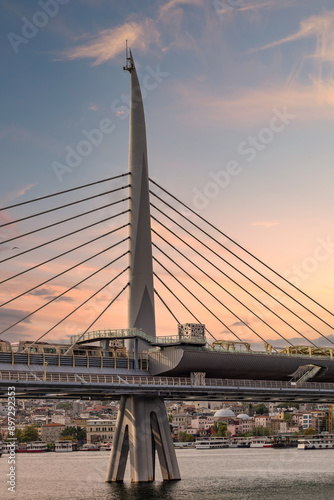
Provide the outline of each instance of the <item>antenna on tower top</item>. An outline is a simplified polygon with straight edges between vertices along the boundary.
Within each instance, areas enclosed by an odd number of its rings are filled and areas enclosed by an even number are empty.
[[[134,67],[134,65],[131,50],[128,49],[128,42],[126,39],[126,64],[123,68],[123,70],[125,70],[131,72],[131,71]]]

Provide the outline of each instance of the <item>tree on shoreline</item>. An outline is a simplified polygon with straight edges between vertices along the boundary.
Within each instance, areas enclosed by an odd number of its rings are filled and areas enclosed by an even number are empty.
[[[219,422],[215,422],[213,426],[213,436],[218,437],[225,437],[227,432],[227,426],[226,422],[225,422],[217,421]]]
[[[66,427],[62,432],[61,435],[64,440],[74,439],[78,441],[85,441],[86,439],[86,430],[80,426],[76,427],[72,426],[68,426],[70,427]]]

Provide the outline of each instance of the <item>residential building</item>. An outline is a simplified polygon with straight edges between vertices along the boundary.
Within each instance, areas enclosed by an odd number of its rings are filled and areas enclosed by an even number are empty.
[[[115,428],[116,424],[116,419],[104,419],[106,420],[98,419],[87,420],[86,428],[87,438],[87,443],[107,443],[112,441]]]
[[[61,434],[64,429],[65,429],[65,425],[60,424],[56,423],[48,423],[50,424],[43,425],[40,430],[41,432],[41,440],[47,443],[52,443],[57,441],[61,438]]]

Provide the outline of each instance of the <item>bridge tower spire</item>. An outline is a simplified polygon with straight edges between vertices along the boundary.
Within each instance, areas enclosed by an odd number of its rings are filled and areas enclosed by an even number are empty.
[[[123,69],[129,72],[131,76],[130,136],[129,145],[129,170],[131,174],[131,186],[130,190],[131,202],[130,223],[131,221],[130,238],[130,294],[128,308],[128,327],[141,329],[152,337],[156,336],[155,322],[153,276],[152,253],[148,170],[146,132],[145,119],[142,95],[132,53],[126,48],[126,65]]]
[[[131,78],[130,144],[129,157],[129,166],[131,174],[131,194],[130,271],[129,328],[138,328],[155,338],[155,322],[152,253],[150,215],[148,169],[145,119],[142,96],[132,54],[126,49],[127,60],[124,69],[130,72]],[[123,481],[128,455],[130,453],[130,474],[132,482],[152,482],[155,477],[155,450],[157,450],[163,480],[180,480],[180,474],[171,435],[168,417],[163,399],[158,393],[154,396],[139,393],[136,390],[134,394],[125,395],[121,397],[106,481],[113,482]],[[136,361],[138,345],[132,339],[128,345],[128,350],[134,349]],[[147,343],[141,341],[138,348],[144,350]]]

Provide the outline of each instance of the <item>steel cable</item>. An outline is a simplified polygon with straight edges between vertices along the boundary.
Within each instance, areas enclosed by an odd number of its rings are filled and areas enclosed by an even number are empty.
[[[1,335],[11,329],[15,326],[20,323],[47,306],[51,303],[63,296],[73,289],[77,287],[81,284],[108,267],[112,264],[119,260],[123,257],[129,253],[129,251],[127,251],[117,258],[112,261],[108,263],[79,282],[69,288],[57,296],[52,298],[51,300],[44,304],[34,311],[30,313],[13,324],[0,332],[0,336]]]
[[[131,175],[131,174],[132,173],[129,172],[122,174],[109,178],[104,179],[97,181],[84,185],[58,192],[23,202],[15,204],[5,207],[0,207],[0,211],[2,211],[6,210],[20,206],[50,198],[56,196],[75,191],[84,188],[88,187],[109,181],[110,181]]]
[[[80,249],[89,244],[97,241],[118,231],[131,225],[127,223],[115,229],[103,234],[77,246],[70,249],[56,256],[46,260],[14,275],[1,281],[0,285],[11,280],[16,278],[24,274],[44,265],[74,251]]]
[[[222,231],[208,221],[188,206],[151,179],[148,179],[156,186],[199,218],[227,239],[249,255],[266,268],[272,272],[281,279],[300,293],[306,297],[334,317],[334,314],[314,299],[285,278],[264,262],[242,246]],[[333,329],[333,327],[327,323],[315,313],[309,309],[295,298],[282,289],[267,277],[251,266],[245,261],[235,254],[236,257],[277,288],[315,316]],[[200,230],[206,234],[212,239],[216,241],[219,245],[223,247],[228,251],[232,253],[229,249],[224,246],[210,235],[200,228]],[[162,200],[167,205],[169,204],[163,200],[154,193],[150,191],[150,193]],[[181,216],[185,218],[195,226],[197,226],[182,214],[178,212]],[[176,208],[171,207],[176,211]]]
[[[127,237],[115,244],[110,246],[105,249],[82,261],[65,270],[58,274],[53,276],[47,280],[22,293],[15,297],[0,305],[0,307],[2,307],[29,293],[42,286],[61,276],[74,269],[98,256],[128,240],[129,240],[129,237]]]
[[[126,213],[130,212],[130,208],[126,210],[117,214],[98,221],[66,234],[48,241],[41,244],[19,253],[13,256],[0,260],[0,263],[3,263],[13,259],[30,252],[35,250],[46,246],[57,241],[59,241],[69,236],[71,236],[85,230],[100,224],[104,222],[109,221]]]
[[[78,310],[93,298],[104,289],[108,286],[119,277],[126,271],[130,268],[128,267],[127,267],[115,277],[114,278],[104,285],[87,299],[78,306],[51,328],[37,339],[24,349],[23,352],[31,347],[38,342],[58,326],[64,321]]]

